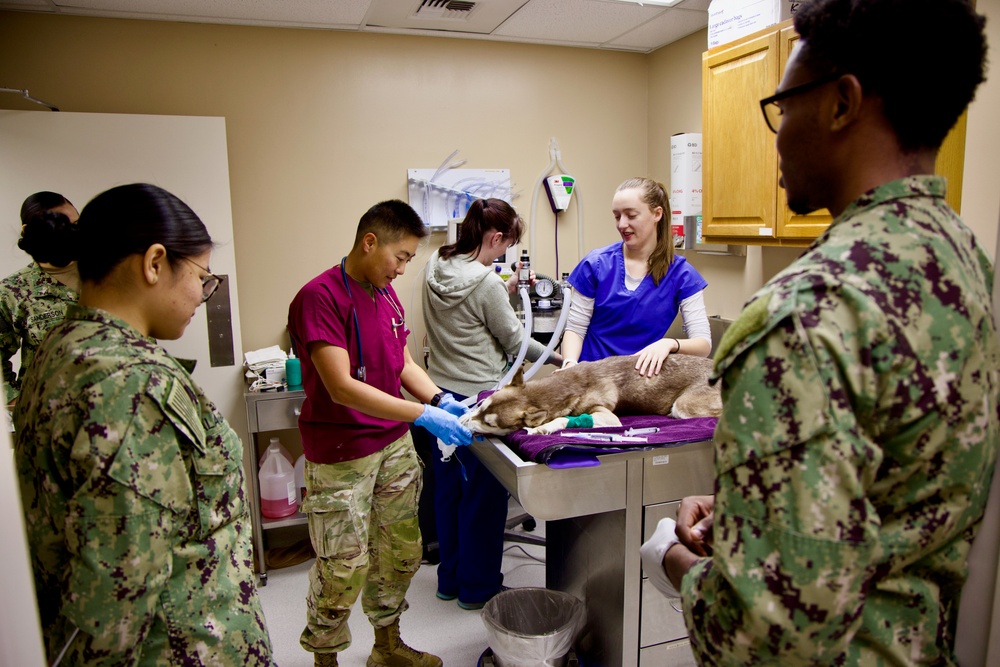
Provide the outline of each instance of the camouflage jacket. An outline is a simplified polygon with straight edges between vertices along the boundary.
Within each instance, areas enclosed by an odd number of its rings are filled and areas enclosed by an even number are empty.
[[[253,578],[250,523],[244,493],[241,443],[226,421],[177,362],[155,342],[104,311],[74,305],[38,348],[35,364],[28,370],[14,416],[17,428],[15,453],[46,650],[51,661],[68,642],[66,665],[272,665],[271,647]]]
[[[701,665],[821,665],[954,664],[955,619],[971,541],[981,521],[997,453],[1000,350],[992,313],[993,270],[987,255],[944,200],[944,180],[936,177],[913,177],[884,184],[852,203],[802,257],[758,291],[725,336],[716,357],[716,377],[722,380],[724,411],[716,431],[716,496],[713,557],[699,560],[682,580],[683,607],[692,645]]]
[[[37,347],[50,328],[62,320],[68,305],[77,302],[79,296],[76,291],[51,277],[35,262],[8,276],[0,282],[0,359],[7,402],[15,399],[19,393],[23,370],[29,366]],[[13,371],[11,358],[21,350],[21,372],[20,376]]]

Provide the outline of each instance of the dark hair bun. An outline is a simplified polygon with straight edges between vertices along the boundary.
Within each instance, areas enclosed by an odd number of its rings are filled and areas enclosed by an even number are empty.
[[[18,247],[28,253],[37,262],[50,264],[57,267],[67,266],[73,260],[77,248],[78,232],[77,224],[71,223],[66,215],[49,211],[33,219],[26,225],[18,242]]]

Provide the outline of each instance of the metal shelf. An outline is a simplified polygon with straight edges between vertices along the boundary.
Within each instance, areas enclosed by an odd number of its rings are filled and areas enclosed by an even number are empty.
[[[261,515],[260,521],[262,530],[267,530],[298,525],[303,525],[307,523],[307,516],[299,511],[294,514],[286,517],[275,519],[269,518]]]
[[[260,494],[258,474],[258,462],[257,433],[296,429],[298,415],[305,397],[304,391],[300,391],[245,393],[248,439],[244,446],[243,464],[249,498],[254,551],[261,587],[267,584],[267,566],[264,551],[263,533],[267,530],[306,524],[308,519],[300,512],[288,517],[273,519],[263,517],[260,511]]]

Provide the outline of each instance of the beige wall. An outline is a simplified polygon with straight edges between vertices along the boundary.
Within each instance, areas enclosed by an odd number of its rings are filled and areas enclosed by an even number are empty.
[[[350,248],[358,218],[373,202],[390,197],[406,198],[406,168],[436,168],[455,148],[470,168],[509,168],[521,196],[513,203],[527,212],[536,178],[549,163],[549,137],[558,138],[565,166],[581,182],[589,248],[616,238],[608,210],[613,189],[624,177],[645,172],[647,159],[647,57],[638,54],[478,41],[339,32],[56,17],[23,13],[0,13],[0,80],[71,111],[225,116],[227,125],[234,226],[244,347],[249,350],[287,341],[284,331],[288,303],[301,285],[336,262]],[[531,249],[536,268],[549,274],[554,268],[552,215],[544,201],[539,206],[538,247]],[[573,209],[560,221],[560,269],[569,270],[578,260]],[[396,285],[414,324],[420,300],[409,306],[414,279],[430,252],[425,248]],[[39,109],[13,95],[1,95],[0,108]]]
[[[348,250],[358,217],[373,202],[390,197],[406,198],[406,168],[435,168],[455,148],[471,167],[510,169],[520,197],[513,203],[526,215],[536,179],[549,162],[548,139],[558,138],[565,167],[578,179],[584,206],[584,244],[588,249],[616,240],[609,207],[614,187],[626,177],[645,173],[669,185],[669,135],[701,129],[701,57],[707,38],[703,30],[648,55],[518,44],[357,33],[112,20],[0,12],[0,83],[24,89],[68,111],[222,116],[226,118],[243,338],[247,350],[287,341],[284,332],[287,303],[303,283],[338,260]],[[988,249],[994,249],[1000,205],[996,177],[1000,168],[1000,75],[981,88],[970,111],[963,214]],[[710,283],[705,297],[710,313],[733,318],[762,283],[797,257],[801,250],[750,247],[745,258],[687,255]],[[530,248],[537,271],[554,273],[553,218],[543,200],[537,208],[536,248]],[[436,233],[397,285],[419,342],[423,332],[418,301],[411,301],[416,277],[428,253],[443,240]],[[560,221],[560,270],[568,270],[578,259],[574,207]],[[978,8],[989,16],[990,43],[1000,45],[1000,0],[980,0]],[[0,108],[39,109],[14,95],[0,95]]]
[[[986,31],[988,44],[990,48],[989,58],[991,67],[987,74],[987,81],[978,88],[975,99],[970,106],[967,132],[966,157],[963,176],[964,182],[961,213],[964,221],[974,230],[985,248],[992,252],[996,250],[1000,223],[1000,0],[978,0],[976,9],[987,17]]]

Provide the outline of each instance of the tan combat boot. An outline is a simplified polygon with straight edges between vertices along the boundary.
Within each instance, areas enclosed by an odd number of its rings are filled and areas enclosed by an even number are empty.
[[[400,637],[398,619],[393,625],[383,628],[375,628],[375,642],[372,653],[367,660],[367,667],[442,667],[442,660],[436,656],[416,650],[406,645]]]
[[[314,667],[338,667],[338,655],[335,651],[334,653],[314,653]]]

